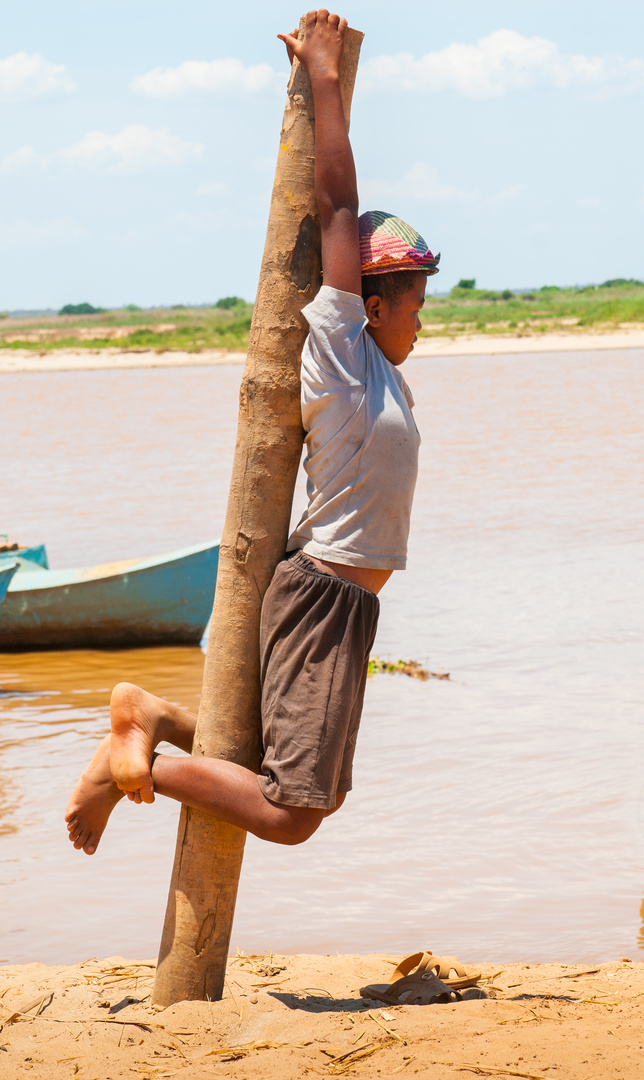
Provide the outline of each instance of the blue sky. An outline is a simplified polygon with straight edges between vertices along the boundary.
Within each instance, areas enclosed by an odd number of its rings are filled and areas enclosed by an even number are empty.
[[[301,9],[286,2],[222,4],[203,0],[26,0],[4,8],[0,58],[0,310],[47,307],[85,300],[102,305],[207,302],[232,293],[253,299],[262,251],[287,72],[284,49],[274,34],[295,26]],[[366,34],[351,123],[363,206],[390,210],[409,220],[442,255],[441,273],[430,285],[444,292],[461,277],[475,277],[481,286],[496,288],[599,282],[613,276],[644,277],[644,152],[641,134],[644,97],[644,5],[634,0],[615,0],[609,7],[573,0],[525,5],[503,2],[446,4],[427,0],[350,0],[339,11]]]

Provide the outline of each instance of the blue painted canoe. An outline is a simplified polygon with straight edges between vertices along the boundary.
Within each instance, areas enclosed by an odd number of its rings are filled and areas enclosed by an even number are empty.
[[[0,605],[1,605],[5,597],[12,578],[19,568],[17,563],[3,562],[0,566]]]
[[[26,570],[23,565],[10,584],[0,612],[0,652],[66,648],[113,648],[173,644],[197,644],[201,639],[212,610],[219,554],[219,542],[189,547],[173,553],[144,560],[131,559],[82,570]]]

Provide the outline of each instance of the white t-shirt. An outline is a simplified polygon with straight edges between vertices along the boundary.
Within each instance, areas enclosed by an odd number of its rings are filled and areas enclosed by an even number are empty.
[[[388,361],[366,330],[367,322],[363,300],[358,295],[322,286],[314,301],[302,310],[311,328],[302,353],[301,383],[302,418],[305,432],[308,507],[288,541],[287,550],[301,549],[309,555],[341,564],[393,570],[405,568],[412,499],[417,476],[419,436],[412,414],[413,398],[399,370]]]

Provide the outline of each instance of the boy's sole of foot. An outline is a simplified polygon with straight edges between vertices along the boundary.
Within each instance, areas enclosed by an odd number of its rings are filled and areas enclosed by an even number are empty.
[[[123,798],[123,792],[119,790],[112,777],[110,770],[110,736],[107,736],[101,743],[90,764],[81,777],[70,798],[65,816],[70,839],[76,849],[91,855],[95,853],[114,806]]]
[[[153,695],[131,684],[121,683],[114,688],[111,700],[111,733],[110,769],[117,786],[125,793],[139,795],[131,801],[153,803],[155,798],[150,770],[154,749],[162,737],[159,729],[164,716],[163,703]]]

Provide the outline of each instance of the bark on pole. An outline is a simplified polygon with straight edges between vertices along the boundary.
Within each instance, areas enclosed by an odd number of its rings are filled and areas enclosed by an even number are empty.
[[[220,757],[257,770],[261,749],[259,662],[259,623],[262,598],[285,547],[303,438],[300,407],[300,356],[307,330],[301,308],[313,299],[321,282],[320,228],[314,190],[314,114],[312,92],[307,74],[295,59],[289,81],[263,259],[241,389],[237,438],[228,504],[221,546],[217,584],[193,754]],[[181,812],[173,871],[152,1001],[163,1006],[185,999],[221,999],[246,832],[184,806]],[[349,29],[346,40],[340,83],[347,124],[363,34]]]

